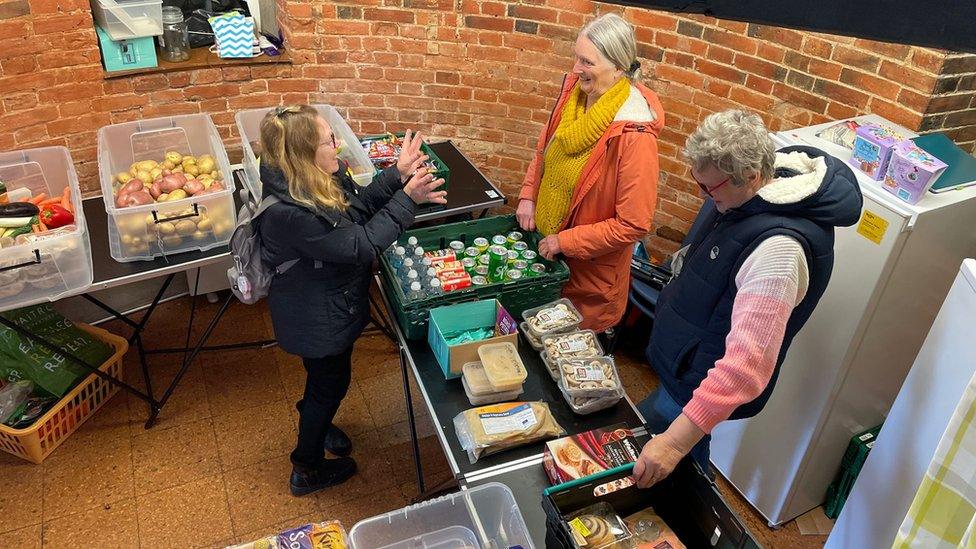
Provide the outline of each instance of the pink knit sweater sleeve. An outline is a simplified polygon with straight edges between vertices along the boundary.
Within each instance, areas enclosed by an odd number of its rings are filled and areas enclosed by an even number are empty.
[[[709,433],[720,422],[726,420],[737,407],[754,399],[765,389],[771,378],[784,337],[786,325],[793,309],[804,298],[808,284],[808,271],[804,251],[796,239],[785,236],[774,236],[761,243],[744,262],[736,276],[737,292],[733,305],[730,334],[726,337],[726,353],[715,363],[682,412],[705,433]]]

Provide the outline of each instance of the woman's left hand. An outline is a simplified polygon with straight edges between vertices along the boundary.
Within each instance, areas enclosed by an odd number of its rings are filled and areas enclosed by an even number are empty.
[[[634,465],[633,474],[639,488],[648,488],[664,479],[670,474],[685,455],[669,438],[666,433],[662,433],[646,443]]]
[[[414,134],[409,130],[407,130],[401,144],[400,154],[398,158],[396,166],[400,176],[401,182],[405,183],[409,180],[410,176],[423,166],[424,162],[428,161],[428,157],[420,152],[420,148],[423,141],[422,135],[419,132]]]
[[[546,237],[541,240],[538,247],[539,253],[541,256],[547,260],[552,261],[556,255],[562,253],[562,252],[559,242],[558,235],[554,234]]]

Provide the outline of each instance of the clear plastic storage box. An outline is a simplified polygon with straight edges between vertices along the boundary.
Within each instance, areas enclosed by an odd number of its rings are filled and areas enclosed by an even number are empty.
[[[93,0],[91,4],[93,17],[97,25],[103,29],[115,41],[144,37],[162,35],[162,0]]]
[[[34,197],[44,193],[53,198],[62,195],[66,187],[70,188],[70,197],[75,211],[73,229],[69,226],[38,234],[27,233],[0,247],[0,312],[45,301],[52,301],[90,286],[93,279],[93,271],[90,243],[83,211],[77,175],[68,150],[60,146],[26,150],[0,153],[0,180],[6,184],[9,200]]]
[[[362,148],[358,139],[334,107],[323,104],[312,105],[331,126],[339,149],[338,156],[349,165],[353,180],[360,186],[366,186],[371,182],[375,173],[375,169],[367,154]],[[257,159],[261,152],[260,137],[260,125],[265,115],[275,107],[239,111],[235,117],[242,142],[243,152],[243,162],[248,190],[253,197],[260,197],[262,190],[259,173],[259,164]]]
[[[194,114],[114,124],[101,128],[98,133],[98,156],[102,194],[108,219],[108,233],[110,252],[113,258],[121,262],[151,259],[155,257],[194,250],[204,250],[227,244],[235,227],[236,214],[233,196],[234,182],[224,145],[210,117],[205,114]],[[217,177],[223,186],[222,190],[180,199],[121,208],[116,206],[114,198],[116,174],[129,171],[135,162],[163,159],[168,151],[193,156],[211,155]]]
[[[349,534],[350,545],[354,549],[381,549],[413,547],[441,547],[443,543],[455,539],[464,540],[467,533],[463,529],[473,533],[477,549],[505,549],[516,546],[531,549],[535,547],[530,539],[524,520],[511,491],[505,485],[498,483],[488,483],[483,485],[360,521],[354,525]]]

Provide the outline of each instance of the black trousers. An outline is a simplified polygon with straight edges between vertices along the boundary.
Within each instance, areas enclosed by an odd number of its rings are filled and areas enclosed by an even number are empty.
[[[303,397],[296,405],[299,412],[299,431],[297,445],[291,455],[291,461],[295,466],[309,469],[317,467],[324,460],[324,445],[326,435],[343,399],[347,393],[351,380],[351,357],[353,348],[351,344],[348,349],[339,354],[317,358],[302,358],[303,365],[306,370],[306,382]]]

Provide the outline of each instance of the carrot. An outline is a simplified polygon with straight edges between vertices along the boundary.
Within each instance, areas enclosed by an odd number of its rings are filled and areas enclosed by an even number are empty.
[[[57,204],[61,204],[62,200],[62,197],[55,197],[53,198],[49,198],[44,200],[38,204],[41,207]]]
[[[39,228],[39,232],[43,232],[49,230],[48,228],[39,217],[38,220],[37,225]]]
[[[32,233],[36,234],[40,232],[39,223],[34,223],[36,224],[32,224],[31,227]]]
[[[36,196],[30,199],[29,201],[35,205],[39,205],[40,203],[41,202],[47,198],[47,193],[41,193]]]
[[[62,195],[61,202],[62,207],[63,207],[74,214],[74,209],[71,202],[70,193],[70,187],[65,187],[64,191]]]

